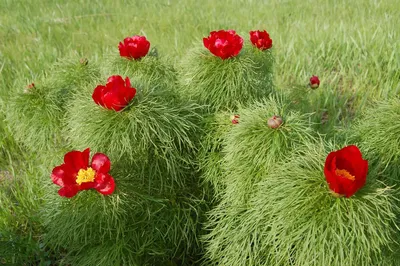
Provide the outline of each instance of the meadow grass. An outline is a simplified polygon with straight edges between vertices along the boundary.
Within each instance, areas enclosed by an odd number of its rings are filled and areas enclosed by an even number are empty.
[[[0,185],[9,184],[1,180],[19,175],[21,165],[28,170],[30,164],[14,139],[8,125],[4,120],[10,95],[17,91],[23,91],[27,85],[38,80],[40,75],[58,61],[73,57],[87,57],[91,61],[101,62],[106,56],[118,54],[118,42],[131,35],[139,34],[146,35],[153,47],[157,47],[158,53],[170,57],[177,63],[194,44],[198,45],[211,30],[234,29],[247,40],[249,30],[266,29],[273,40],[272,52],[275,58],[274,79],[277,90],[283,91],[306,86],[311,75],[319,75],[322,84],[316,93],[324,97],[316,97],[309,111],[316,112],[316,119],[327,119],[335,122],[329,123],[326,132],[336,124],[347,126],[348,119],[336,120],[345,114],[351,117],[362,112],[367,105],[376,100],[384,100],[400,94],[400,15],[400,4],[398,0],[362,0],[358,1],[334,0],[307,0],[279,1],[243,0],[221,1],[204,0],[122,1],[96,1],[0,0]],[[28,224],[26,216],[15,217],[5,210],[0,220],[4,229],[11,221],[16,224]],[[11,191],[18,196],[18,204],[30,206],[36,204],[31,200],[32,193],[18,193],[18,186],[14,185]],[[0,193],[1,207],[11,203],[10,198],[1,188]],[[26,233],[26,239],[30,239],[37,229],[27,226],[19,228]],[[32,191],[40,191],[40,184],[31,182]]]

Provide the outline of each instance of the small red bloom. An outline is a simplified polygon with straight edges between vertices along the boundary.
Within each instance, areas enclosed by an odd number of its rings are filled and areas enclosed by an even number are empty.
[[[214,31],[210,32],[210,36],[203,38],[203,43],[206,48],[213,54],[221,58],[222,59],[226,59],[232,57],[237,56],[241,50],[243,46],[243,39],[233,30],[224,31],[226,30],[221,30],[219,31]]]
[[[266,30],[262,31],[256,30],[258,31],[250,31],[250,40],[254,46],[261,50],[263,50],[270,49],[272,46],[272,40]]]
[[[98,85],[93,92],[92,97],[96,104],[100,105],[107,109],[119,111],[126,107],[136,94],[136,89],[131,87],[130,81],[128,77],[125,78],[125,82],[121,76],[112,76],[109,77],[105,86],[101,85]]]
[[[320,80],[319,80],[318,76],[314,76],[314,74],[310,79],[310,84],[311,88],[314,88],[312,89],[318,88],[320,84]]]
[[[64,155],[64,163],[54,168],[51,175],[53,183],[61,187],[58,192],[58,195],[69,198],[74,196],[81,190],[95,189],[103,195],[108,195],[112,194],[115,188],[115,183],[113,177],[108,174],[111,166],[110,160],[105,154],[97,153],[93,156],[91,164],[89,167],[89,157],[90,149],[88,148],[82,152],[78,151],[71,151]]]
[[[335,193],[349,197],[355,194],[365,184],[368,170],[368,161],[363,159],[360,151],[356,145],[350,145],[340,150],[332,152],[327,156],[324,169],[324,173],[330,189]]]
[[[30,89],[34,88],[36,86],[34,85],[36,84],[32,83],[28,85],[27,88]]]
[[[136,60],[141,58],[147,55],[148,52],[150,47],[150,42],[145,38],[147,37],[143,36],[136,35],[134,36],[125,38],[123,42],[124,43],[120,42],[118,47],[120,52],[120,56],[125,57],[129,59],[134,59]]]

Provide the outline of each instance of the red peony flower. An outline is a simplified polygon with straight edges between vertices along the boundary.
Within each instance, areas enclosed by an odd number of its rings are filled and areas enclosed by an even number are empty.
[[[310,84],[311,88],[314,88],[312,89],[318,88],[320,84],[320,80],[319,80],[318,76],[314,76],[314,74],[310,79]]]
[[[203,39],[203,43],[206,48],[213,54],[221,58],[222,59],[226,59],[232,57],[237,56],[241,50],[243,46],[243,39],[233,30],[224,31],[226,30],[221,30],[219,31],[212,31],[208,37]]]
[[[272,46],[272,40],[266,30],[262,31],[256,30],[258,31],[250,31],[250,40],[254,46],[261,50],[265,50],[271,48]]]
[[[134,36],[125,38],[123,42],[124,43],[120,42],[118,47],[120,52],[120,56],[125,57],[129,59],[139,59],[147,55],[148,52],[150,47],[150,42],[145,38],[147,37],[143,36],[136,35]]]
[[[54,168],[51,175],[53,183],[61,187],[58,192],[58,195],[69,198],[74,196],[81,190],[95,189],[99,192],[104,195],[112,194],[115,188],[114,178],[108,174],[111,166],[110,160],[105,154],[97,153],[93,156],[91,164],[89,167],[89,157],[90,149],[88,148],[82,152],[78,151],[71,151],[64,155],[64,163]]]
[[[332,152],[327,156],[324,169],[324,173],[330,189],[335,193],[349,197],[355,194],[365,183],[368,170],[368,161],[363,159],[360,151],[356,145],[350,145],[340,150]]]
[[[126,107],[136,94],[136,89],[131,87],[130,81],[128,77],[125,78],[125,82],[121,76],[112,76],[109,77],[105,86],[101,85],[98,85],[93,92],[92,97],[96,104],[100,105],[107,109],[112,109],[116,111],[119,111]]]

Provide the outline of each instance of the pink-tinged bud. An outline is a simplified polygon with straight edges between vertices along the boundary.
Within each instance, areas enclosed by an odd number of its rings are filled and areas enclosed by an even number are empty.
[[[232,124],[238,124],[239,122],[240,115],[231,115],[230,119],[231,119]]]
[[[268,127],[274,129],[278,128],[282,125],[283,121],[283,119],[279,116],[275,115],[269,119],[268,120],[267,125],[268,123]]]
[[[35,88],[35,84],[34,83],[30,83],[32,84],[27,85],[25,89],[24,88],[24,93],[29,93]]]
[[[83,65],[88,65],[88,59],[86,58],[81,58],[80,60],[80,64]]]
[[[314,74],[310,79],[310,86],[313,90],[314,89],[318,88],[320,84],[320,80],[319,80],[318,76],[314,76]]]

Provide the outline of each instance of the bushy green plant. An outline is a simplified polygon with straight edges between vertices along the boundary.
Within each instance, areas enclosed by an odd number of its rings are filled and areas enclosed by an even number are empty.
[[[58,197],[55,187],[49,187],[44,210],[46,234],[45,238],[46,244],[58,251],[66,250],[67,254],[62,262],[83,265],[91,265],[95,263],[110,265],[153,265],[176,260],[186,263],[191,260],[197,260],[199,244],[197,238],[200,215],[206,204],[198,187],[196,180],[187,180],[185,187],[177,187],[173,190],[166,191],[162,188],[163,184],[157,181],[170,178],[168,173],[153,171],[142,172],[149,169],[137,168],[134,164],[128,165],[124,162],[113,164],[111,173],[115,180],[117,188],[113,195],[105,197],[94,191],[85,191],[70,200]]]
[[[171,181],[178,182],[185,167],[189,164],[187,155],[193,153],[195,136],[198,132],[199,114],[195,111],[200,109],[196,104],[185,104],[177,100],[173,92],[164,88],[145,85],[136,79],[132,79],[133,86],[137,88],[137,93],[130,105],[121,112],[116,112],[112,110],[107,110],[100,106],[96,105],[91,96],[93,92],[93,86],[89,86],[76,95],[69,109],[66,134],[73,146],[82,149],[89,147],[107,154],[113,160],[123,160],[134,163],[138,167],[145,165],[152,165],[148,171],[171,173]],[[160,184],[169,181],[165,180],[159,180]]]
[[[182,95],[192,99],[202,105],[207,105],[210,112],[218,111],[235,110],[239,104],[248,104],[268,96],[273,90],[273,81],[272,72],[273,58],[270,50],[265,51],[261,51],[249,45],[245,45],[242,51],[238,56],[223,60],[213,55],[203,47],[196,47],[189,51],[187,55],[182,58],[179,67],[179,80],[182,86]]]
[[[0,171],[0,209],[0,262],[9,265],[49,265],[57,260],[57,255],[42,242],[43,232],[43,217],[38,213],[42,205],[43,187],[43,179],[42,177],[43,169],[35,167],[29,164],[14,166],[10,164],[6,166],[3,165]],[[26,156],[22,158],[28,159]]]
[[[118,56],[110,56],[104,67],[111,74],[120,73],[124,73],[126,76],[139,79],[150,84],[155,87],[159,86],[164,88],[167,87],[173,90],[177,90],[176,84],[177,82],[177,74],[175,69],[172,64],[168,63],[172,59],[159,56],[156,48],[152,48],[148,55],[144,57],[139,60],[130,60],[126,58]]]
[[[231,126],[230,131],[224,136],[222,152],[224,156],[222,166],[226,173],[222,176],[213,176],[214,179],[226,178],[222,181],[226,186],[226,196],[232,195],[231,200],[239,202],[245,202],[247,197],[253,190],[252,186],[265,176],[269,171],[273,171],[275,164],[283,159],[292,150],[300,146],[306,141],[313,139],[313,133],[308,120],[308,115],[304,115],[292,110],[278,97],[271,97],[267,100],[240,108],[237,112],[240,116],[239,123]],[[282,117],[283,122],[278,128],[270,128],[267,121],[275,115]]]
[[[240,216],[232,216],[237,218],[236,225],[232,227],[233,217],[223,225],[219,227],[219,236],[213,231],[208,240],[207,253],[210,265],[378,265],[382,259],[381,250],[393,247],[398,231],[396,227],[396,217],[398,201],[394,189],[378,181],[380,172],[370,168],[366,186],[354,196],[349,198],[337,198],[330,193],[325,180],[323,170],[325,159],[328,153],[338,147],[329,144],[310,142],[292,153],[284,162],[274,163],[274,169],[257,184],[251,196],[250,207],[242,211]]]
[[[65,126],[62,133],[71,148],[81,150],[90,147],[92,151],[105,153],[110,157],[112,164],[112,174],[116,183],[116,190],[112,195],[105,197],[94,191],[85,191],[70,199],[60,198],[56,193],[56,186],[48,187],[43,210],[46,234],[45,243],[64,255],[61,264],[94,265],[165,265],[166,263],[187,264],[199,259],[200,244],[197,236],[200,231],[200,221],[207,204],[204,198],[209,194],[201,188],[194,172],[193,159],[196,149],[197,137],[200,133],[200,107],[196,104],[182,101],[174,89],[174,81],[159,83],[163,74],[153,75],[150,70],[157,59],[142,59],[137,62],[124,59],[110,69],[104,70],[111,75],[120,74],[124,76],[133,75],[130,79],[137,91],[133,100],[120,112],[109,110],[96,104],[92,98],[94,88],[99,84],[104,84],[106,79],[94,79],[73,92],[71,101],[66,107]],[[60,164],[61,156],[56,163],[53,152],[51,161],[56,165]]]
[[[64,141],[61,135],[62,128],[64,127],[63,121],[66,110],[66,104],[71,98],[73,92],[78,90],[87,83],[96,78],[99,74],[96,65],[81,62],[77,59],[66,59],[55,64],[53,69],[42,75],[38,81],[23,89],[23,87],[12,96],[8,105],[6,115],[7,121],[11,128],[15,139],[32,151],[43,150],[49,150],[63,145]]]
[[[225,136],[230,130],[233,125],[232,122],[232,116],[235,116],[234,112],[221,112],[211,115],[206,115],[204,118],[202,127],[206,129],[200,141],[200,149],[197,156],[201,176],[205,183],[211,184],[216,196],[225,189],[225,178],[223,177],[224,173],[222,166],[223,156],[222,152],[223,148],[223,141],[226,136]]]
[[[399,167],[400,163],[400,122],[400,98],[393,98],[387,101],[377,103],[368,108],[348,133],[352,139],[359,141],[361,145],[369,155],[373,163],[378,164],[382,172],[384,172],[386,177],[384,180],[389,179],[391,184],[397,184],[400,176],[400,171]]]

